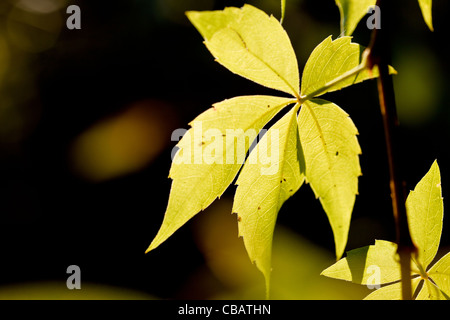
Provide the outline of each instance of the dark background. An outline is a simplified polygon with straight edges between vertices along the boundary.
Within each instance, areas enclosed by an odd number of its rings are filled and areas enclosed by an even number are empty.
[[[241,286],[227,284],[214,269],[209,258],[214,246],[205,253],[201,225],[209,211],[201,213],[173,235],[168,241],[149,254],[143,254],[161,225],[170,189],[169,173],[173,145],[170,135],[175,128],[188,128],[188,123],[215,102],[244,94],[278,94],[231,73],[215,62],[203,44],[200,36],[184,15],[184,11],[221,9],[225,6],[242,6],[244,1],[201,1],[126,0],[120,1],[54,1],[55,9],[18,6],[16,1],[3,1],[0,5],[0,131],[0,288],[0,297],[13,297],[11,289],[21,298],[71,298],[74,293],[65,288],[67,266],[75,264],[82,269],[82,283],[105,285],[132,290],[148,298],[215,298],[226,292],[231,297],[240,297]],[[401,133],[402,166],[408,190],[412,189],[437,158],[440,165],[444,200],[448,194],[450,163],[449,145],[450,133],[448,52],[445,46],[450,31],[445,16],[450,6],[445,0],[433,3],[434,32],[429,31],[422,18],[417,1],[396,1],[396,27],[393,32],[393,65],[400,73],[395,78]],[[374,239],[394,240],[384,136],[375,82],[369,81],[326,96],[347,111],[360,131],[359,139],[363,152],[360,158],[363,173],[354,210],[347,249],[373,244]],[[284,24],[297,54],[300,72],[313,48],[329,35],[339,36],[339,12],[333,1],[289,0]],[[309,187],[305,185],[280,210],[278,225],[311,245],[333,262],[334,242],[327,218]],[[81,7],[81,30],[67,30],[65,23],[68,16],[64,11],[70,3]],[[80,137],[101,127],[102,123],[113,123],[92,147],[77,148]],[[280,14],[279,0],[247,1],[279,18]],[[354,41],[368,45],[370,34],[363,19],[354,34]],[[223,199],[225,210],[214,215],[228,218],[235,187],[230,187]],[[445,216],[441,247],[446,253],[450,248],[450,221]],[[125,160],[115,168],[114,158],[124,154],[141,159],[135,167]],[[146,135],[134,146],[133,137],[140,132]],[[94,298],[111,298],[106,289]],[[121,152],[102,150],[104,143]],[[36,296],[27,295],[33,283]],[[230,229],[231,237],[237,239],[237,230]],[[49,282],[56,291],[44,289]],[[291,298],[303,296],[285,293]],[[146,154],[146,146],[154,151]]]

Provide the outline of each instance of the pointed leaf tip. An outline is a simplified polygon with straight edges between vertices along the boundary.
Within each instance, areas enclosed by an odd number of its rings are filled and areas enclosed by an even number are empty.
[[[284,20],[285,15],[286,1],[287,0],[281,0],[281,15],[280,24],[282,24]]]
[[[263,127],[282,109],[294,101],[290,98],[266,96],[244,96],[228,99],[216,104],[193,120],[190,128],[177,145],[179,149],[175,155],[169,174],[173,178],[168,204],[161,227],[151,244],[147,252],[156,248],[195,215],[206,208],[216,199],[222,195],[235,178],[243,163],[248,149]],[[273,107],[267,108],[268,104]]]
[[[410,192],[406,202],[408,221],[412,239],[419,249],[419,254],[418,261],[425,270],[434,258],[437,252],[439,246],[443,223],[443,204],[441,186],[441,179],[439,167],[437,161],[435,160],[429,170],[416,186],[414,190]]]
[[[364,247],[352,250],[348,252],[346,257],[340,260],[333,265],[322,271],[322,275],[332,278],[344,280],[359,284],[383,284],[392,282],[400,279],[400,271],[399,264],[395,258],[397,248],[396,244],[388,241],[376,240],[374,245]],[[378,280],[373,278],[373,269],[378,268],[380,271]]]
[[[267,87],[289,93],[295,97],[299,97],[299,71],[296,57],[289,38],[279,21],[272,16],[269,17],[266,13],[246,3],[241,9],[230,7],[220,11],[188,12],[188,18],[205,39],[205,45],[217,61],[232,72]]]
[[[336,4],[338,7],[340,12],[341,26],[341,33],[347,36],[351,35],[353,33],[361,19],[368,13],[368,9],[372,6],[376,4],[376,0],[336,0]]]
[[[304,103],[300,111],[298,118],[299,135],[306,163],[305,175],[315,195],[320,201],[327,215],[334,234],[337,259],[341,257],[344,252],[347,240],[352,212],[358,188],[358,178],[361,173],[359,158],[361,151],[356,135],[357,129],[347,113],[336,105],[328,101],[320,99],[313,99]]]
[[[329,36],[318,45],[313,51],[308,59],[303,71],[301,87],[301,92],[303,96],[308,96],[315,97],[347,87],[361,82],[370,79],[378,77],[379,73],[377,65],[371,71],[368,67],[363,65],[363,55],[365,48],[357,43],[351,42],[352,37],[341,37],[334,40]],[[391,66],[389,70],[391,74],[397,72]]]
[[[428,27],[429,27],[430,31],[434,31],[434,29],[432,19],[432,0],[418,0],[419,4],[424,20]]]
[[[302,156],[299,143],[296,116],[297,108],[293,107],[286,115],[275,123],[266,133],[256,147],[250,154],[237,181],[237,186],[233,207],[233,212],[239,212],[242,219],[239,225],[239,235],[243,236],[244,243],[250,259],[264,275],[266,282],[266,289],[269,293],[271,266],[272,240],[278,213],[284,202],[298,190],[304,181],[301,166],[304,160],[298,158]],[[266,154],[271,154],[271,158],[266,158]]]

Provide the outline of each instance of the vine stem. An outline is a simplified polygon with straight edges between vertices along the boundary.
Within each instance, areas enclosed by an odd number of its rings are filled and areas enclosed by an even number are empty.
[[[403,182],[400,171],[398,149],[399,144],[398,133],[398,121],[396,109],[395,95],[392,77],[389,73],[390,53],[390,44],[388,40],[390,6],[390,1],[377,0],[377,5],[383,14],[382,24],[381,29],[373,29],[371,42],[367,50],[368,62],[370,69],[378,65],[379,75],[377,82],[380,107],[383,120],[390,176],[390,186],[394,219],[396,228],[396,238],[398,247],[397,252],[400,258],[401,274],[402,300],[412,300],[411,275],[411,257],[413,253],[417,253],[417,249],[412,240],[408,226],[406,206],[406,196]]]

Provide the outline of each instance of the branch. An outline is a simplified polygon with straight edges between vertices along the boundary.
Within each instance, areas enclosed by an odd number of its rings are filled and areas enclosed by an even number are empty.
[[[398,121],[396,108],[395,96],[392,77],[389,74],[390,53],[391,51],[388,36],[390,29],[389,27],[390,1],[377,0],[377,4],[383,14],[382,23],[382,29],[373,29],[371,42],[367,49],[369,67],[378,66],[379,71],[378,84],[378,89],[381,113],[383,118],[387,152],[390,174],[390,185],[394,219],[395,219],[397,243],[398,247],[397,252],[400,258],[402,286],[402,299],[407,300],[412,299],[411,278],[411,254],[418,251],[411,238],[408,225],[406,208],[405,204],[406,200],[406,196],[400,171],[398,151]]]

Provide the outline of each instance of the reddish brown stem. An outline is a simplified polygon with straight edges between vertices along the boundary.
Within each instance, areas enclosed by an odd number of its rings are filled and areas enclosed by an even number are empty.
[[[392,200],[393,212],[396,228],[396,235],[401,268],[402,286],[402,299],[407,300],[412,299],[411,276],[411,254],[417,250],[411,238],[408,225],[406,208],[405,203],[406,199],[403,181],[400,171],[398,141],[398,122],[393,81],[389,73],[390,53],[390,44],[388,39],[389,23],[390,3],[384,1],[378,0],[377,3],[382,14],[382,22],[381,29],[373,29],[371,43],[368,49],[368,62],[370,67],[377,66],[379,71],[378,84],[378,88],[380,107],[383,120],[387,152],[390,175],[390,187]]]

